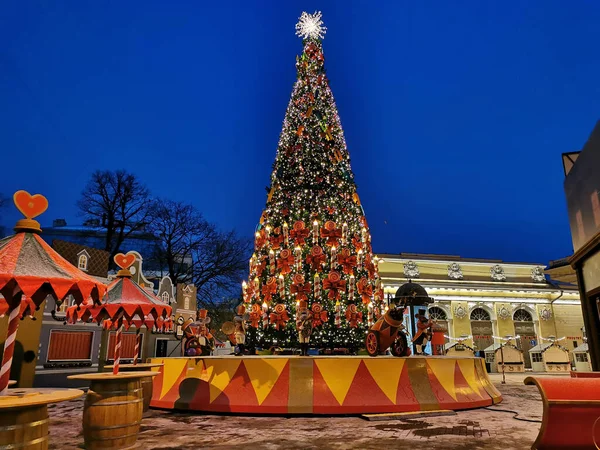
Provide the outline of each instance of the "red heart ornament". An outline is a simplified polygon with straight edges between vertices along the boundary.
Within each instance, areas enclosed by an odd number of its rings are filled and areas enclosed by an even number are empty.
[[[132,253],[125,254],[121,253],[119,253],[114,256],[114,260],[115,262],[120,268],[125,269],[129,268],[135,261],[135,255]]]
[[[32,195],[23,190],[18,190],[13,196],[13,200],[18,210],[28,219],[32,219],[45,212],[48,207],[48,201],[43,195],[39,194]]]

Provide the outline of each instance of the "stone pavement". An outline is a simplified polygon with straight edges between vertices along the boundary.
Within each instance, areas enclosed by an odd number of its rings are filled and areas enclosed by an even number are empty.
[[[462,411],[452,416],[428,417],[402,421],[398,420],[369,421],[356,417],[252,417],[205,415],[152,410],[145,415],[138,443],[142,449],[215,449],[222,450],[248,448],[253,450],[324,449],[340,450],[353,449],[491,449],[511,450],[516,449],[529,449],[538,433],[542,412],[542,403],[536,387],[523,385],[524,375],[506,374],[506,384],[502,385],[500,375],[490,374],[492,380],[501,392],[504,400],[501,404],[485,409]],[[83,399],[50,406],[50,449],[80,449],[83,442],[81,426]],[[517,421],[514,413],[497,411],[501,409],[519,412]]]

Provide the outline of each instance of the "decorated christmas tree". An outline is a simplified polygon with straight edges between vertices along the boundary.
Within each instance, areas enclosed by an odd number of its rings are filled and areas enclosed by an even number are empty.
[[[285,117],[272,173],[267,202],[255,235],[255,249],[250,261],[249,278],[243,285],[243,293],[250,319],[249,338],[262,347],[292,347],[298,345],[295,317],[300,301],[306,301],[313,316],[314,330],[311,337],[311,346],[321,348],[343,347],[356,349],[364,346],[366,331],[382,312],[383,288],[378,274],[377,259],[372,252],[370,232],[358,194],[339,116],[325,71],[322,41],[326,30],[320,12],[313,14],[302,13],[295,33],[303,38],[303,53],[296,60],[297,78]]]

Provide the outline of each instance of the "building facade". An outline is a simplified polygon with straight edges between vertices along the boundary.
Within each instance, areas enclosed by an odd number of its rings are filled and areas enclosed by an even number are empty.
[[[571,351],[583,343],[583,319],[577,286],[568,282],[549,280],[545,273],[545,264],[509,263],[498,260],[472,259],[457,256],[410,254],[380,255],[379,272],[383,282],[385,293],[393,296],[398,287],[410,280],[422,285],[436,302],[428,306],[429,315],[437,320],[439,327],[450,339],[462,336],[469,336],[465,343],[474,348],[477,354],[483,356],[480,352],[497,342],[499,337],[520,335],[516,345],[524,352],[525,368],[531,368],[529,349],[553,337],[564,338],[561,343]]]

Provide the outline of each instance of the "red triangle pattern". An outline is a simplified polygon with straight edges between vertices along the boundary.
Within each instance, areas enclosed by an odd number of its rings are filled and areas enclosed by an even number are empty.
[[[341,413],[374,413],[397,412],[402,410],[392,403],[379,387],[367,368],[365,364],[361,361],[351,385],[341,408]]]
[[[189,401],[189,409],[196,410],[205,411],[210,410],[210,387],[209,383],[203,380],[197,379],[193,379],[196,380],[196,390],[191,397]]]
[[[489,405],[489,398],[481,398],[469,385],[461,371],[458,363],[455,363],[455,375],[454,381],[457,393],[457,397],[459,408],[471,408]]]
[[[211,405],[211,410],[218,412],[256,413],[258,409],[258,401],[255,392],[244,364],[240,364],[238,368],[227,387],[223,391],[214,401]],[[235,399],[235,406],[230,405],[230,398]]]
[[[287,414],[288,412],[289,389],[290,375],[290,362],[288,361],[272,389],[263,402],[261,406],[258,407],[257,412],[261,412],[263,411],[276,414]]]
[[[340,410],[340,405],[335,397],[328,387],[323,377],[318,368],[317,364],[313,362],[313,413],[318,414],[339,414]]]

